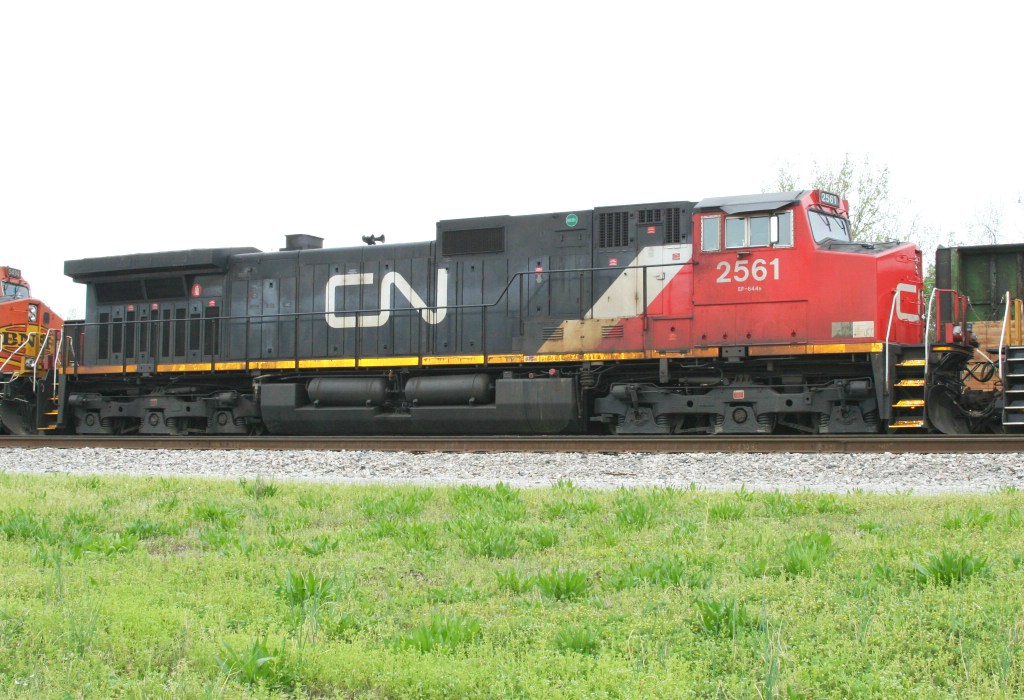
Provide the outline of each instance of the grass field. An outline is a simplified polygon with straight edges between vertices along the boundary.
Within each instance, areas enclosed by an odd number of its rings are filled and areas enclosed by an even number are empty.
[[[565,697],[624,698],[1023,697],[1024,685],[1024,494],[1011,489],[980,496],[848,495],[652,490],[589,491],[564,483],[538,490],[469,486],[449,488],[347,486],[265,481],[225,481],[0,473],[0,692],[7,697],[367,697]]]

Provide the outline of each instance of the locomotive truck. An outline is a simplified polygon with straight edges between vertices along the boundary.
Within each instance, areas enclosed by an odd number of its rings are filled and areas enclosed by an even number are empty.
[[[966,380],[994,370],[995,360],[976,357],[965,297],[947,289],[923,299],[922,253],[910,243],[852,241],[846,200],[824,191],[796,191],[513,216],[495,216],[439,221],[432,241],[328,249],[315,236],[288,236],[285,249],[223,248],[150,253],[67,261],[64,272],[87,287],[86,319],[66,327],[60,365],[52,375],[59,427],[85,434],[552,434],[597,432],[631,434],[871,433],[881,431],[982,432],[1020,429],[1004,418],[1005,388],[971,389]],[[1022,350],[1002,349],[1008,359]]]

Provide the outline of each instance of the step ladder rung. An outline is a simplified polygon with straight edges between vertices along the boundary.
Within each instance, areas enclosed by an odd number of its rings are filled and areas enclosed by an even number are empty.
[[[894,408],[914,408],[912,409],[922,408],[926,405],[924,399],[905,399],[891,405]]]
[[[922,420],[899,420],[889,424],[889,427],[893,429],[910,429],[923,428],[926,423]]]
[[[896,367],[923,367],[926,363],[924,359],[910,359],[897,363]]]
[[[923,387],[925,384],[925,379],[904,379],[894,385],[896,387]]]

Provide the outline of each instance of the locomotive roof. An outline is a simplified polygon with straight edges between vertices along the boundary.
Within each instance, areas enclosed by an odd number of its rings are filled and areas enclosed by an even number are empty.
[[[712,209],[721,210],[728,214],[737,214],[758,211],[769,211],[781,208],[796,203],[805,195],[807,191],[787,191],[789,192],[764,193],[749,195],[721,197],[706,198],[697,203],[696,210],[707,210]]]
[[[231,256],[248,253],[260,253],[258,249],[250,247],[233,248],[195,249],[176,251],[135,254],[65,261],[64,273],[78,282],[84,282],[103,277],[130,273],[139,274],[156,271],[165,272],[196,273],[220,271],[226,270]]]

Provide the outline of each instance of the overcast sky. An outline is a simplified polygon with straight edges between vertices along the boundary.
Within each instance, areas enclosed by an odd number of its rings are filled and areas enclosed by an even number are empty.
[[[519,214],[758,192],[771,184],[781,164],[809,174],[812,162],[839,163],[845,153],[890,169],[893,197],[934,231],[964,232],[982,209],[1001,210],[1005,240],[1024,240],[1023,196],[1022,3],[786,2],[671,3],[619,2],[188,2],[0,2],[0,263],[21,267],[37,294],[64,315],[84,312],[84,289],[63,277],[63,260],[149,251],[244,245],[275,251],[292,232],[322,236],[327,246],[358,245],[361,234],[386,234],[388,242],[431,239],[436,220],[494,214]]]

